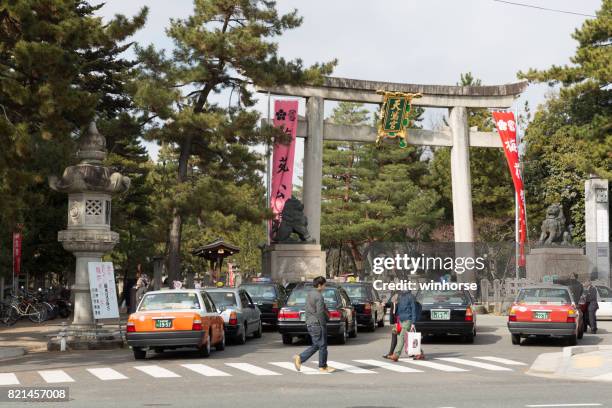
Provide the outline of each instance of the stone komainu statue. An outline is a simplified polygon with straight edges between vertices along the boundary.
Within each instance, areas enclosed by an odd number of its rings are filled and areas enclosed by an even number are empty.
[[[560,204],[551,204],[546,211],[546,217],[541,226],[541,233],[538,244],[543,245],[551,245],[555,244],[570,245],[572,240],[570,232],[566,228],[566,220],[563,214],[562,208]]]
[[[297,198],[292,197],[286,201],[281,214],[281,221],[277,231],[273,238],[273,241],[278,242],[296,242],[290,237],[295,232],[301,242],[313,242],[307,228],[308,225],[307,218],[304,214],[304,206]]]

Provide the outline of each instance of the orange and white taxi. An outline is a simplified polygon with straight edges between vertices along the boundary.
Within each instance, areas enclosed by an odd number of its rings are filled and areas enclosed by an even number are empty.
[[[583,333],[582,315],[568,287],[554,284],[547,285],[537,285],[521,288],[509,312],[508,327],[512,337],[512,344],[521,344],[521,338],[531,336],[548,336],[563,337],[572,345],[576,345],[578,339],[582,339]]]
[[[168,290],[154,291],[146,293],[139,304],[135,313],[131,314],[128,319],[126,336],[128,345],[132,348],[135,359],[144,359],[148,350],[153,349],[156,353],[160,353],[167,349],[173,349],[185,347],[196,347],[202,356],[207,357],[210,353],[212,347],[219,351],[225,349],[224,320],[218,312],[214,303],[207,293],[198,289],[186,289],[184,290]]]

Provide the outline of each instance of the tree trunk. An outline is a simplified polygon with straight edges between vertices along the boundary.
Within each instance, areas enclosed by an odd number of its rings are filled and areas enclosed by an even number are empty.
[[[181,268],[181,245],[182,223],[182,217],[179,209],[175,206],[172,211],[173,211],[172,221],[169,228],[168,247],[168,281],[171,282],[180,276]],[[187,136],[180,147],[178,174],[178,183],[180,184],[187,181],[187,170],[189,158],[191,154],[191,150],[192,140],[191,136]]]

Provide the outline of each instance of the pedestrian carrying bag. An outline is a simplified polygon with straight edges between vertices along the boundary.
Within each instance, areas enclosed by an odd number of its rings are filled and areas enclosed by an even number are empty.
[[[421,333],[416,331],[413,327],[407,334],[407,338],[405,342],[405,351],[408,356],[417,356],[421,355]]]

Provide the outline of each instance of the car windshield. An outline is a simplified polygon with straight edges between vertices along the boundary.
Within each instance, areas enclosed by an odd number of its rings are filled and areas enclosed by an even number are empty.
[[[237,304],[236,298],[234,292],[225,292],[217,291],[213,292],[207,292],[217,307],[223,307],[236,306]]]
[[[464,291],[442,290],[425,290],[420,292],[417,296],[417,300],[422,304],[439,304],[437,303],[450,304],[463,305],[468,304],[468,297]]]
[[[351,299],[363,299],[367,298],[367,292],[366,287],[365,287],[361,285],[342,285],[342,286],[345,290]]]
[[[305,305],[307,296],[310,291],[315,289],[311,287],[301,287],[293,290],[287,302],[287,306]],[[325,303],[329,306],[336,306],[337,302],[336,295],[336,290],[332,288],[325,288],[322,293]]]
[[[571,299],[567,289],[559,288],[527,288],[521,290],[517,299],[517,302],[523,304],[557,304],[562,305],[571,303]]]
[[[164,293],[154,293],[145,295],[137,311],[168,310],[200,309],[199,299],[195,293],[175,292],[168,291]]]
[[[609,288],[605,286],[597,286],[597,289],[600,297],[605,299],[608,298],[612,298],[612,290]]]
[[[253,300],[272,300],[276,299],[276,290],[274,285],[253,284],[255,285],[241,285],[241,288],[245,289],[249,294]]]

